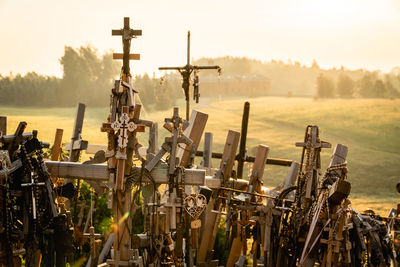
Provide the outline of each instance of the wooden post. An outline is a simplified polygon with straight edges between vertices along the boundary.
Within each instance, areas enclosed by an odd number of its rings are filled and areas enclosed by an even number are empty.
[[[7,129],[7,117],[5,116],[0,116],[0,136],[5,135],[6,135]]]
[[[59,161],[61,153],[62,148],[61,147],[62,145],[63,129],[57,129],[56,132],[54,142],[52,147],[51,160],[54,161]],[[55,182],[57,177],[52,177],[53,182]]]
[[[248,192],[252,193],[254,192],[261,193],[261,188],[263,183],[262,179],[264,172],[265,167],[265,163],[266,163],[269,151],[269,147],[264,145],[259,145],[257,151],[255,160],[252,169],[252,173],[250,179],[249,185]]]
[[[242,239],[241,226],[238,222],[237,224],[237,235],[233,240],[230,251],[226,266],[229,267],[233,267],[235,263],[236,263],[240,256],[241,255],[242,247],[243,242],[247,242],[243,240]],[[257,260],[255,259],[253,258],[253,260]]]
[[[290,167],[288,175],[285,180],[283,186],[283,190],[286,189],[291,186],[295,185],[296,180],[298,175],[300,164],[294,161],[293,161]]]
[[[346,160],[347,155],[348,151],[348,147],[338,143],[334,150],[329,167],[333,167],[332,166],[344,163]]]
[[[203,113],[195,110],[193,110],[189,121],[189,126],[184,130],[184,135],[188,137],[192,140],[192,144],[188,145],[182,143],[177,152],[177,157],[180,158],[180,166],[187,167],[190,161],[191,155],[196,153],[208,119],[208,114]],[[195,147],[193,150],[193,145]]]
[[[62,141],[63,133],[63,129],[56,129],[56,132],[54,142],[52,147],[51,160],[54,161],[58,161],[60,157],[61,151]]]
[[[158,123],[152,123],[154,124],[150,127],[149,136],[149,145],[147,151],[147,155],[151,154],[155,155],[158,151]],[[148,161],[151,159],[147,158],[145,159]]]
[[[241,133],[240,143],[239,148],[238,162],[237,171],[237,177],[239,178],[243,178],[243,171],[244,163],[246,159],[246,141],[247,137],[248,121],[249,116],[250,104],[249,102],[245,102],[244,107],[242,118]]]
[[[77,142],[80,142],[81,138],[82,131],[85,112],[85,104],[79,103],[77,107],[76,116],[71,140],[70,157],[70,162],[76,162],[79,160],[80,154],[82,148],[81,145],[78,145]]]
[[[207,256],[214,246],[216,235],[215,227],[218,227],[219,221],[220,216],[218,216],[221,207],[220,203],[216,198],[212,196],[207,207],[206,214],[206,220],[203,232],[201,239],[201,244],[198,255],[198,262],[206,262]],[[221,178],[224,182],[228,181],[231,176],[234,162],[239,141],[240,133],[235,131],[229,130],[226,140],[225,146],[220,165],[220,169],[223,170],[223,175]]]
[[[212,147],[213,137],[213,133],[209,132],[207,132],[205,133],[204,146],[203,163],[203,167],[208,168],[212,168]]]

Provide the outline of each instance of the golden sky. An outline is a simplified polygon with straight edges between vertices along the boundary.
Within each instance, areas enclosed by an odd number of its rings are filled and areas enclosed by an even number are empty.
[[[66,1],[50,0],[0,0],[0,74],[35,72],[43,74],[62,76],[62,71],[58,60],[63,54],[65,45],[76,47],[89,44],[99,49],[101,53],[111,48],[117,52],[122,51],[120,37],[111,37],[111,30],[122,28],[123,16],[129,16],[135,28],[143,30],[143,36],[133,41],[133,53],[140,53],[142,59],[131,64],[133,73],[154,72],[158,75],[157,67],[164,66],[184,65],[186,60],[186,32],[191,29],[192,37],[192,58],[226,56],[243,56],[268,61],[272,59],[298,61],[309,66],[314,58],[320,66],[326,68],[344,66],[351,69],[359,68],[378,69],[389,71],[395,66],[400,66],[400,0],[254,0],[140,0],[129,1],[71,0]]]

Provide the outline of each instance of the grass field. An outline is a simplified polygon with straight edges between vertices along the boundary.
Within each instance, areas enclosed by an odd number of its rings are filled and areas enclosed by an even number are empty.
[[[320,136],[322,140],[332,143],[332,149],[323,149],[322,154],[323,172],[329,162],[329,159],[335,145],[339,143],[349,146],[348,162],[349,174],[348,180],[352,183],[351,199],[353,203],[353,207],[360,211],[368,207],[373,208],[383,215],[387,214],[390,208],[395,207],[399,199],[394,187],[400,180],[400,100],[376,99],[346,99],[314,100],[310,98],[294,98],[262,97],[264,98],[234,99],[201,99],[199,104],[193,107],[209,114],[206,130],[214,133],[214,141],[213,150],[221,153],[228,129],[240,131],[241,117],[244,101],[249,101],[251,105],[248,135],[248,155],[254,155],[257,144],[264,144],[270,147],[270,157],[275,157],[291,159],[300,161],[301,149],[294,146],[295,141],[303,141],[305,128],[309,124],[317,124],[320,128]],[[28,123],[28,130],[37,129],[41,140],[52,143],[56,128],[64,128],[64,142],[69,141],[72,131],[75,108],[21,108],[0,107],[0,115],[8,116],[8,133],[13,132],[18,122],[23,120]],[[82,137],[91,143],[106,144],[106,135],[98,130],[107,116],[108,109],[87,108]],[[286,176],[288,168],[268,165],[264,176],[265,185],[273,187],[279,185]],[[164,118],[172,115],[172,110],[161,112],[143,112],[143,117],[158,122],[161,126]],[[142,134],[139,139],[143,145],[147,145],[147,134]],[[167,132],[160,128],[160,145]],[[181,109],[182,117],[185,109]],[[219,165],[215,160],[214,165]]]

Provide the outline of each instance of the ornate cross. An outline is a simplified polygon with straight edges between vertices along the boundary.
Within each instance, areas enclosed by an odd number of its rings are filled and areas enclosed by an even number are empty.
[[[123,112],[119,118],[119,122],[117,121],[116,121],[111,124],[111,128],[116,132],[119,132],[118,143],[119,149],[116,155],[117,160],[118,159],[126,159],[126,154],[122,151],[127,147],[128,139],[128,131],[132,133],[133,132],[137,129],[137,125],[133,122],[131,121],[127,112],[127,107],[123,107]]]

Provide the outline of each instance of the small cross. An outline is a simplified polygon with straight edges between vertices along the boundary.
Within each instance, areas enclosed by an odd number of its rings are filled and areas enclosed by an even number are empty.
[[[33,218],[35,221],[37,217],[36,210],[36,205],[35,188],[37,186],[43,186],[46,184],[43,182],[37,182],[35,178],[35,176],[33,172],[31,172],[31,183],[27,183],[21,184],[21,187],[31,187],[32,199],[32,208]]]
[[[130,122],[130,119],[128,113],[122,113],[120,117],[119,116],[119,121],[120,122],[116,121],[110,125],[116,132],[119,131],[118,146],[119,144],[120,149],[123,149],[127,147],[128,137],[128,131],[133,133],[135,129],[136,131],[137,125],[132,122]]]

